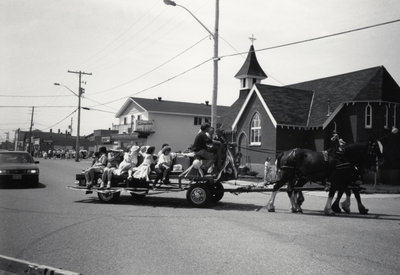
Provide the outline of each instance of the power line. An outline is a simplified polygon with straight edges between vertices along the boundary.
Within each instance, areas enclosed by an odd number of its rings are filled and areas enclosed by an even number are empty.
[[[46,128],[42,129],[42,131],[44,131],[49,129],[59,124],[64,121],[77,111],[79,109],[75,109],[75,110],[59,121],[52,125]]]
[[[174,79],[195,69],[212,60],[214,59],[212,58],[210,58],[206,60],[184,71],[169,78],[154,85],[139,91],[135,93],[128,96],[126,96],[98,105],[89,106],[89,108],[100,106],[102,106],[113,103],[119,101],[123,99],[126,99],[130,97],[146,91],[152,89],[161,85]]]
[[[177,58],[191,49],[200,43],[204,40],[210,36],[208,35],[207,35],[192,45],[185,49],[179,53],[161,64],[150,70],[132,79],[115,86],[96,93],[92,93],[89,95],[94,95],[104,93],[121,87],[126,85],[143,77],[151,73],[165,65]]]
[[[49,98],[56,97],[70,97],[74,95],[17,95],[3,94],[5,95],[0,95],[0,97],[5,97],[20,98],[24,98],[28,97],[35,98],[44,98],[51,97]]]
[[[287,43],[269,47],[258,49],[253,52],[257,52],[264,51],[274,49],[300,44],[314,41],[332,37],[350,33],[367,29],[381,26],[394,23],[400,22],[400,18],[395,20],[389,21],[372,25],[367,26],[349,30],[335,33],[327,35],[311,38],[298,41],[294,42]],[[219,57],[221,59],[226,57],[230,57],[240,55],[247,53],[248,52],[242,52],[240,53],[224,55]]]
[[[75,106],[53,106],[45,105],[39,106],[41,105],[36,105],[33,107],[38,108],[68,108],[77,107]],[[3,105],[1,106],[0,107],[1,108],[30,108],[33,106],[31,105],[27,106],[29,105],[22,106],[24,105],[14,106],[7,105]]]

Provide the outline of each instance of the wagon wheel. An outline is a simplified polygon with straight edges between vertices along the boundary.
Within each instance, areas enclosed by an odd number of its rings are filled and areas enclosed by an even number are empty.
[[[103,202],[109,203],[114,202],[118,200],[120,196],[120,192],[98,192],[98,198]]]
[[[202,207],[206,207],[208,204],[211,198],[209,188],[206,184],[202,183],[198,183],[193,185],[188,189],[186,196],[187,199],[192,206],[201,208]]]
[[[223,198],[224,194],[224,188],[221,182],[219,181],[218,181],[212,186],[211,191],[211,201],[215,203],[219,201]]]

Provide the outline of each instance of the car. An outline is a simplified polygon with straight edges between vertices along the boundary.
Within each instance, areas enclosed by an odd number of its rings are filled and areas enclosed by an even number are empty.
[[[24,183],[28,184],[32,186],[37,186],[39,183],[39,169],[38,165],[39,161],[35,161],[32,157],[28,152],[18,151],[0,151],[0,184],[20,183]]]

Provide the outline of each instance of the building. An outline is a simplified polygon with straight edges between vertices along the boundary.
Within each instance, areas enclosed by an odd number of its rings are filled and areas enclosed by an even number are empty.
[[[16,131],[16,140],[15,149],[29,151],[29,142],[31,138],[32,152],[36,151],[37,152],[60,149],[61,150],[75,150],[76,142],[76,136],[71,136],[66,130],[63,134],[60,130],[56,133],[54,133],[51,128],[49,132],[45,132],[38,130],[33,130],[31,135],[29,131]],[[91,142],[83,137],[80,137],[80,150],[89,150],[89,147],[94,146]]]
[[[364,141],[381,137],[387,135],[393,127],[398,127],[400,96],[400,87],[394,80],[383,66],[376,67],[285,86],[276,86],[261,84],[261,80],[267,77],[258,62],[252,44],[246,60],[236,76],[241,84],[238,98],[224,115],[223,126],[232,132],[232,139],[237,143],[241,165],[247,165],[253,170],[261,172],[266,158],[270,156],[273,160],[279,152],[295,148],[307,148],[318,151],[328,148],[333,131],[337,132],[342,139],[349,143]],[[400,159],[394,153],[386,158],[391,159],[391,163],[400,163]],[[398,146],[400,141],[398,137],[392,140],[392,146]]]
[[[160,97],[156,99],[151,99],[130,97],[115,115],[119,120],[118,125],[113,125],[113,130],[117,130],[119,134],[116,134],[112,137],[119,146],[124,147],[134,144],[139,145],[152,145],[159,149],[165,143],[169,144],[176,151],[184,151],[191,145],[202,123],[210,121],[211,106],[207,100],[205,103],[190,103],[164,100]],[[227,107],[218,105],[219,111],[224,112]]]

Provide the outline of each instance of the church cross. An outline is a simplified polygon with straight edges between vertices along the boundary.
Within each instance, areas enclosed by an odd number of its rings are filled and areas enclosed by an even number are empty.
[[[257,39],[253,36],[255,35],[253,33],[251,37],[249,37],[249,41],[250,39],[252,46],[254,42],[254,40],[255,40]]]

